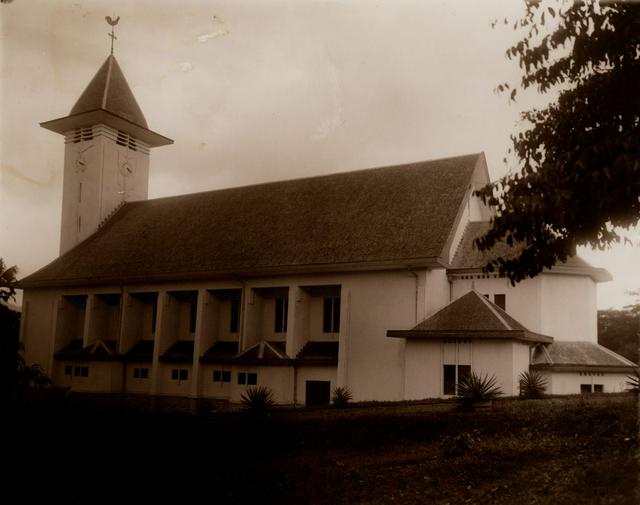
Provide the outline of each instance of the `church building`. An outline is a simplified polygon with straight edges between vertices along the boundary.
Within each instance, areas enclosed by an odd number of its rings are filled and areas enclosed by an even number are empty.
[[[28,363],[40,363],[56,385],[78,394],[118,395],[151,405],[237,404],[248,387],[267,386],[280,404],[327,404],[334,387],[348,387],[356,401],[392,401],[455,396],[458,381],[471,371],[495,376],[505,395],[518,395],[519,374],[532,369],[548,376],[548,393],[621,392],[636,364],[597,344],[596,285],[611,279],[609,273],[576,257],[512,287],[507,279],[482,271],[490,256],[475,249],[472,242],[487,230],[492,213],[473,193],[490,181],[484,153],[148,200],[151,149],[172,144],[172,140],[150,129],[114,56],[109,55],[67,116],[40,124],[65,138],[60,257],[20,282],[24,290],[21,335]],[[489,254],[511,254],[504,245]]]

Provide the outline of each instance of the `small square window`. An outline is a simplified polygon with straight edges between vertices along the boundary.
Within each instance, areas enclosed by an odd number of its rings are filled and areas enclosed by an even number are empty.
[[[179,370],[177,369],[172,369],[171,372],[171,379],[174,380],[179,380]]]
[[[81,376],[84,377],[88,377],[89,373],[89,371],[88,367],[84,366],[82,367],[81,368]]]
[[[223,371],[222,374],[222,382],[230,383],[231,381],[231,371]]]
[[[239,372],[238,375],[238,384],[244,385],[245,383],[246,385],[246,373],[242,372]]]
[[[134,378],[143,379],[147,379],[149,375],[149,369],[147,368],[134,368],[134,373],[133,371]]]
[[[70,365],[66,365],[64,368],[64,375],[68,375],[70,376],[72,375],[73,367]]]
[[[591,393],[591,384],[581,384],[580,387],[580,393],[584,394],[589,393]]]
[[[180,369],[179,374],[179,380],[183,381],[188,379],[188,370],[186,369]]]
[[[221,371],[217,370],[213,371],[213,382],[221,382],[222,380],[222,375]]]
[[[506,310],[506,295],[504,294],[495,294],[494,297],[494,303],[503,310]]]
[[[247,373],[247,384],[250,385],[257,385],[257,373]]]
[[[593,389],[595,393],[602,393],[603,391],[603,385],[601,384],[594,384]]]

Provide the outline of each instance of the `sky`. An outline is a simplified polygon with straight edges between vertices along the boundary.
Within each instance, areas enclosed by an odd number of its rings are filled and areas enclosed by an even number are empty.
[[[65,116],[108,55],[110,42],[105,16],[119,17],[114,52],[151,129],[176,141],[173,145],[152,150],[149,187],[150,198],[467,154],[484,151],[492,180],[504,175],[509,167],[502,162],[509,144],[509,135],[518,125],[519,112],[548,100],[529,92],[515,105],[493,91],[500,82],[519,80],[518,66],[503,55],[518,34],[501,23],[491,28],[493,19],[515,19],[524,9],[519,1],[424,0],[336,1],[294,0],[229,1],[161,0],[82,0],[18,0],[0,5],[0,255],[8,265],[17,264],[23,277],[57,258],[59,246],[64,144],[61,136],[38,127],[40,122]],[[624,292],[640,288],[640,230],[628,232],[631,243],[603,251],[580,250],[579,255],[595,266],[608,268],[615,280],[598,287],[598,308],[619,308],[635,300]]]

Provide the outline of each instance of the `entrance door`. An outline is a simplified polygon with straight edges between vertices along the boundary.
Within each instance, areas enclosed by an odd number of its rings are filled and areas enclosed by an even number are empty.
[[[330,381],[305,381],[306,389],[305,397],[307,406],[322,405],[326,405],[330,403]]]

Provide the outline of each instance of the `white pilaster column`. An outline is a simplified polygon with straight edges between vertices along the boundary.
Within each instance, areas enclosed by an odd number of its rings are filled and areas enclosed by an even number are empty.
[[[156,316],[154,343],[152,363],[152,368],[151,395],[158,395],[160,391],[161,380],[160,373],[160,364],[159,357],[166,349],[166,345],[163,345],[167,338],[166,334],[168,329],[166,323],[168,318],[164,315],[168,312],[169,299],[170,295],[165,290],[158,292]]]

